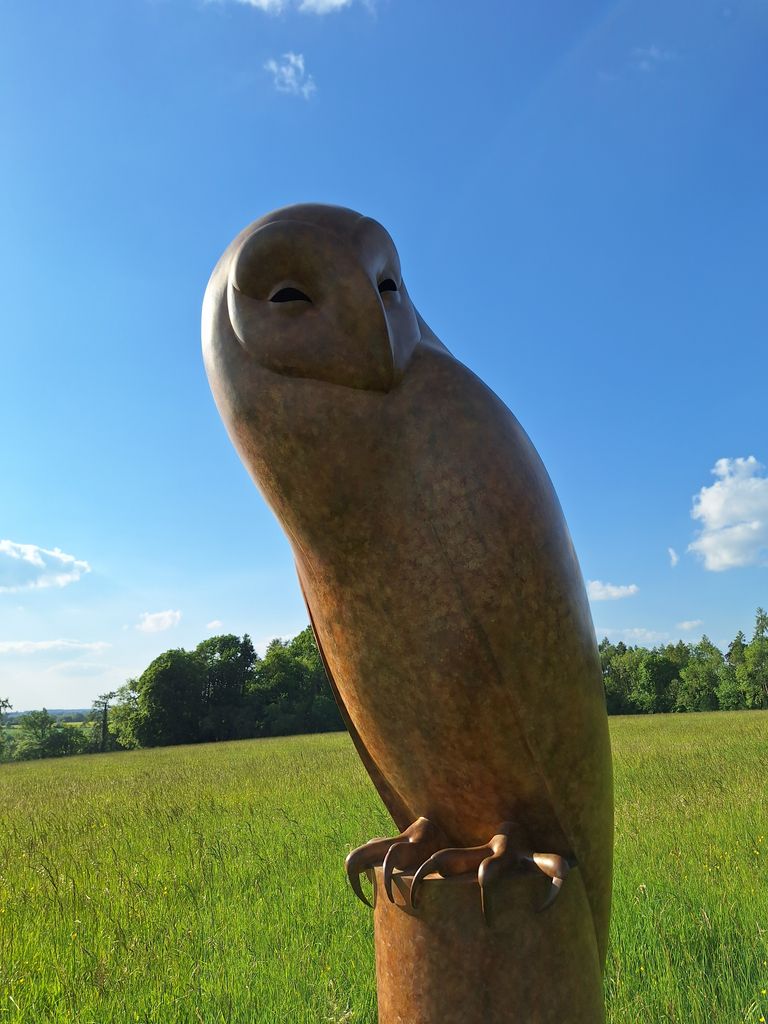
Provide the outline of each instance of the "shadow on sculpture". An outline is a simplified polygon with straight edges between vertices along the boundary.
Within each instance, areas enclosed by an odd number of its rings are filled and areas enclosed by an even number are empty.
[[[247,227],[230,245],[212,273],[203,307],[203,344],[207,372],[218,408],[238,453],[289,537],[317,642],[341,711],[360,756],[401,834],[367,843],[350,854],[346,867],[354,890],[367,903],[360,876],[373,879],[380,1022],[595,1024],[603,1020],[601,977],[609,923],[613,832],[610,748],[599,660],[583,580],[556,495],[534,447],[506,405],[436,339],[406,294],[394,245],[380,224],[344,208],[307,204],[276,210]],[[478,291],[468,282],[467,301]]]

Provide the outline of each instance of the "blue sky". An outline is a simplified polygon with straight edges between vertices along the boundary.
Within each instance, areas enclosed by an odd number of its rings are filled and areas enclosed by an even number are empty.
[[[232,236],[261,213],[294,201],[320,201],[348,205],[380,220],[396,240],[411,298],[441,339],[507,401],[536,444],[558,490],[592,595],[598,633],[646,643],[707,634],[722,646],[768,602],[768,524],[765,240],[768,236],[766,99],[768,8],[763,0],[445,3],[398,0],[128,0],[106,4],[27,0],[6,6],[0,46],[0,181],[2,321],[0,391],[0,691],[16,708],[81,706],[133,676],[167,647],[192,646],[214,632],[249,632],[258,644],[297,632],[307,623],[287,544],[229,444],[209,393],[200,357],[199,313],[208,274]]]

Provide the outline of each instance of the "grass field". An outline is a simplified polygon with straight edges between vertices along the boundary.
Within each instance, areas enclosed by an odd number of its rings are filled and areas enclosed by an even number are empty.
[[[371,918],[345,885],[341,862],[350,848],[391,825],[346,736],[335,734],[84,757],[0,766],[0,1023],[28,1024],[376,1024]],[[613,719],[617,817],[614,911],[607,978],[608,1019],[614,1024],[757,1024],[768,1018],[768,713],[749,712]]]

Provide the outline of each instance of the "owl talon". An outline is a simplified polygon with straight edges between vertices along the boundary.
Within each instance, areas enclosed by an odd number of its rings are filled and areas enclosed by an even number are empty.
[[[422,862],[425,850],[423,844],[418,841],[403,840],[393,843],[390,847],[384,859],[382,872],[384,889],[390,901],[395,902],[392,886],[393,873],[395,869],[403,870],[416,867]]]
[[[378,838],[350,852],[345,861],[345,869],[352,888],[359,899],[372,909],[373,905],[364,894],[360,880],[363,873],[376,864],[385,856],[392,840]]]
[[[444,877],[454,876],[477,871],[491,852],[489,845],[471,848],[448,848],[440,850],[421,864],[412,880],[410,891],[410,905],[415,910],[417,897],[424,879],[428,874],[437,873]]]
[[[421,864],[413,877],[410,892],[411,907],[416,908],[417,897],[426,876],[431,873],[436,873],[445,878],[476,871],[480,890],[481,908],[486,924],[490,924],[489,892],[494,883],[507,871],[512,868],[525,870],[533,868],[547,875],[552,881],[547,899],[538,910],[542,911],[550,907],[557,897],[570,870],[576,862],[556,854],[543,854],[515,849],[510,839],[514,827],[509,823],[503,823],[487,845],[468,848],[449,848],[438,851]]]
[[[568,859],[555,854],[543,854],[535,853],[530,856],[532,861],[538,869],[551,878],[551,885],[546,899],[538,912],[542,912],[552,906],[559,894],[566,878],[572,867],[576,866],[576,859]]]
[[[510,848],[509,837],[505,832],[501,832],[492,838],[489,844],[489,854],[480,865],[478,872],[478,882],[480,890],[481,909],[486,926],[490,924],[489,887],[508,869],[518,863],[523,859],[520,853]]]
[[[348,872],[348,877],[352,888],[355,894],[360,900],[362,902],[371,909],[374,909],[372,904],[363,891],[360,879],[362,873]]]
[[[364,895],[360,881],[361,874],[376,865],[383,865],[383,878],[385,890],[390,901],[394,902],[392,883],[394,870],[415,867],[422,862],[425,856],[440,847],[445,838],[437,827],[425,817],[420,817],[399,835],[393,838],[375,839],[353,850],[347,857],[345,863],[346,874],[355,893],[367,906],[373,906]]]

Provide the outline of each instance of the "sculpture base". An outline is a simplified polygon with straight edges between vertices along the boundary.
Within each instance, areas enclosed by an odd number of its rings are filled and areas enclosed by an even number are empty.
[[[604,1011],[601,969],[592,919],[579,870],[572,871],[554,905],[541,913],[538,909],[545,901],[550,880],[529,875],[510,875],[495,884],[489,899],[490,925],[486,925],[481,910],[479,887],[474,876],[443,879],[433,874],[423,881],[417,911],[409,908],[410,874],[395,876],[395,904],[390,903],[383,888],[381,868],[368,873],[374,885],[374,912],[379,1024],[604,1024]]]

